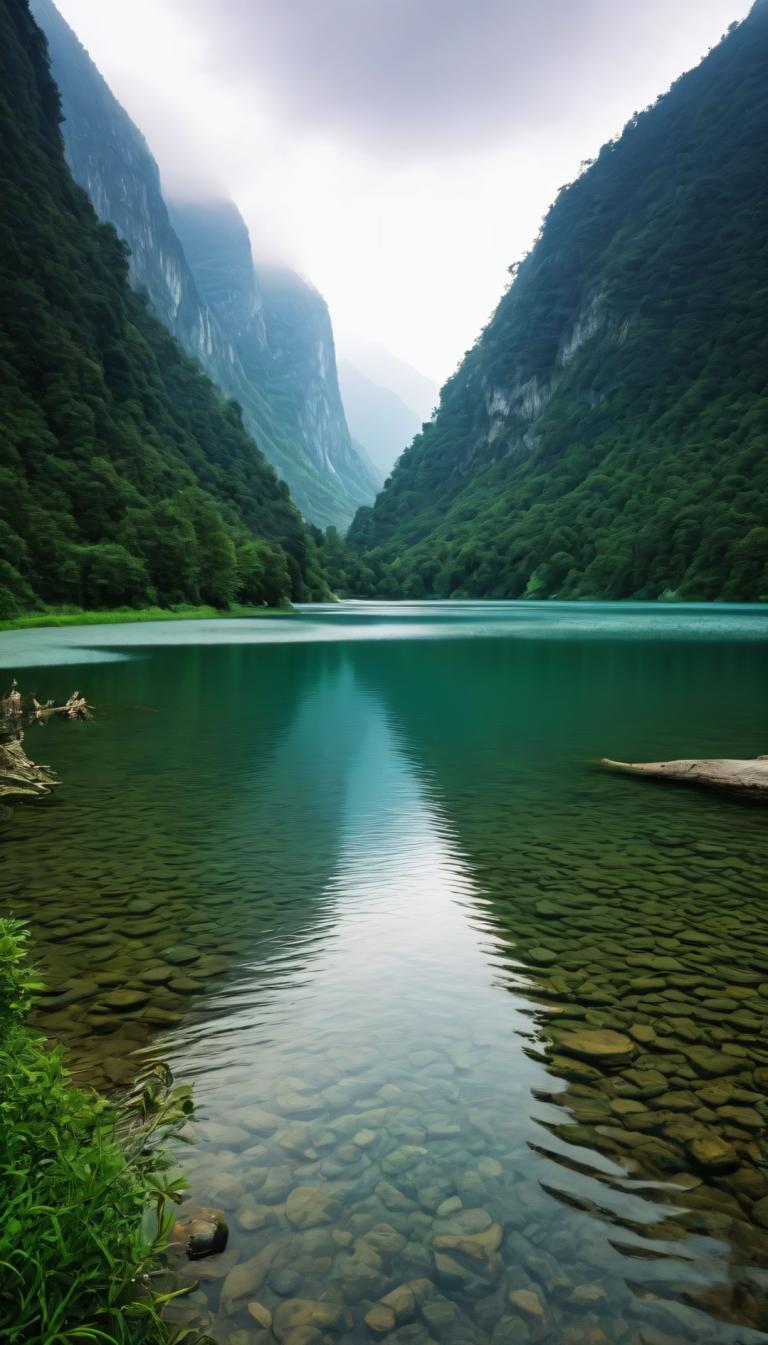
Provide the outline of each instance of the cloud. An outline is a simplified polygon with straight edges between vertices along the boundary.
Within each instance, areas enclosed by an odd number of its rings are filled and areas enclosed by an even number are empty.
[[[499,142],[565,122],[585,100],[615,99],[630,77],[658,58],[659,45],[672,42],[678,29],[700,28],[703,41],[712,40],[713,26],[729,8],[718,0],[650,0],[630,4],[620,0],[170,0],[180,15],[206,29],[209,68],[219,76],[257,86],[283,121],[349,142],[366,151],[400,158],[460,152],[475,143]]]

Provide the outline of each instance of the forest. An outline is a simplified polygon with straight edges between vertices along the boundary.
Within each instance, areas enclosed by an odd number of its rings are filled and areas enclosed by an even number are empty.
[[[261,604],[326,595],[315,535],[304,523],[281,482],[243,428],[239,407],[221,394],[128,285],[126,251],[111,227],[99,223],[85,194],[74,183],[63,159],[58,92],[50,77],[44,40],[23,3],[4,4],[0,18],[0,414],[0,619],[45,604],[106,607],[202,602],[225,608],[233,601]]]
[[[486,328],[444,389],[436,417],[403,455],[373,508],[359,510],[349,538],[357,557],[336,553],[335,583],[345,591],[391,597],[438,597],[756,600],[768,598],[768,457],[765,452],[768,429],[768,110],[768,5],[761,1],[700,64],[628,125],[557,197],[529,254],[511,268],[511,284]]]

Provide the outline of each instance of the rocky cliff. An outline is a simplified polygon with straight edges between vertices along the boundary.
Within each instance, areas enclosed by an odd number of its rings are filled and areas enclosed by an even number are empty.
[[[316,365],[306,386],[307,363],[301,359],[292,369],[280,353],[272,362],[267,355],[267,334],[262,313],[263,301],[251,256],[248,232],[234,205],[226,201],[185,208],[179,216],[189,228],[195,263],[191,266],[163,196],[158,168],[144,137],[121,106],[76,37],[50,0],[32,0],[31,8],[48,39],[52,69],[61,93],[66,156],[74,177],[88,193],[100,219],[111,223],[130,249],[129,272],[133,287],[145,291],[155,312],[189,353],[194,354],[221,388],[241,405],[245,425],[289,486],[304,515],[317,525],[346,527],[358,506],[372,501],[379,480],[352,447],[338,394],[332,334],[327,309],[324,317],[322,374]],[[314,322],[313,341],[318,342],[316,292],[307,286],[307,301],[297,319]],[[250,359],[254,349],[266,357],[261,362]]]

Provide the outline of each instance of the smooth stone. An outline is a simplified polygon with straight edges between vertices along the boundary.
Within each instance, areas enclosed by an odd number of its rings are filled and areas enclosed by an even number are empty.
[[[344,1304],[295,1298],[283,1300],[276,1308],[273,1315],[273,1332],[280,1342],[299,1328],[310,1327],[323,1331],[328,1330],[340,1330],[352,1324]]]
[[[285,1211],[288,1221],[296,1228],[307,1229],[331,1222],[340,1205],[328,1187],[314,1185],[294,1187],[288,1196]]]
[[[545,1310],[536,1292],[528,1289],[513,1289],[508,1296],[509,1302],[525,1317],[537,1321],[542,1321],[545,1316]]]
[[[101,1003],[106,1009],[122,1012],[128,1012],[139,1009],[148,1004],[150,998],[147,991],[126,987],[112,990],[101,997]]]
[[[198,961],[200,954],[198,950],[190,945],[177,945],[163,950],[163,956],[166,961],[176,966],[189,964]]]
[[[272,1322],[272,1314],[266,1306],[257,1300],[250,1300],[247,1305],[247,1310],[250,1316],[261,1326],[267,1331],[271,1330]]]
[[[396,1328],[396,1316],[393,1310],[381,1302],[372,1307],[365,1315],[363,1321],[368,1328],[374,1335],[386,1335]]]
[[[140,973],[141,980],[146,983],[152,985],[158,985],[165,984],[170,981],[174,974],[173,968],[167,965],[150,967]]]
[[[272,1290],[281,1297],[286,1298],[295,1297],[301,1283],[301,1278],[297,1272],[287,1267],[275,1271],[269,1278],[269,1285]]]
[[[752,1206],[751,1215],[753,1220],[762,1227],[768,1229],[768,1196],[765,1196]]]
[[[200,981],[187,976],[175,976],[169,982],[169,987],[175,994],[190,995],[201,992],[204,988]]]
[[[223,1252],[226,1247],[228,1239],[228,1227],[221,1211],[204,1207],[194,1209],[186,1219],[178,1221],[173,1227],[172,1240],[181,1242],[190,1260],[195,1260]]]
[[[732,1145],[713,1134],[696,1136],[687,1143],[686,1147],[697,1164],[706,1169],[713,1172],[726,1172],[736,1169],[739,1165],[738,1155]]]
[[[579,1028],[558,1035],[557,1040],[558,1049],[588,1061],[597,1061],[617,1064],[631,1060],[636,1050],[636,1045],[628,1036],[612,1029],[603,1029]]]
[[[222,1308],[230,1312],[239,1300],[249,1297],[260,1289],[265,1281],[277,1248],[272,1244],[268,1244],[255,1255],[242,1263],[236,1264],[226,1277],[222,1285],[221,1298]]]

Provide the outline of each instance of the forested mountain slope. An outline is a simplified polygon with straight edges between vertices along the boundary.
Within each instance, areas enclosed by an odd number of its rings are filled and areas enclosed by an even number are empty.
[[[759,0],[747,18],[651,108],[639,115],[557,199],[489,324],[442,393],[438,414],[405,453],[373,509],[359,512],[349,538],[364,558],[354,581],[359,589],[390,594],[601,597],[768,599],[768,2]]]
[[[313,286],[288,268],[254,264],[248,230],[236,206],[230,200],[172,203],[170,214],[200,291],[234,349],[250,390],[243,403],[246,420],[250,415],[259,442],[265,444],[270,457],[308,518],[317,524],[347,526],[359,506],[372,501],[382,479],[352,444],[339,391],[332,326],[326,302]]]
[[[129,286],[126,250],[111,227],[100,223],[84,192],[75,183],[64,160],[58,92],[49,72],[45,40],[23,0],[0,0],[0,513],[0,612],[6,614],[41,602],[101,605],[201,599],[223,605],[234,597],[259,601],[290,592],[297,597],[323,593],[314,541],[279,480],[243,429],[238,408],[227,402]]]
[[[145,139],[115,97],[75,35],[50,0],[31,0],[32,11],[48,37],[53,75],[61,91],[66,156],[75,178],[87,191],[100,218],[113,224],[130,249],[129,272],[132,285],[146,292],[155,311],[188,352],[196,356],[216,383],[241,405],[245,426],[290,487],[298,506],[313,523],[346,527],[360,504],[372,502],[380,481],[353,449],[337,389],[333,338],[327,309],[310,285],[296,320],[310,324],[315,349],[321,352],[311,368],[301,359],[292,366],[271,350],[262,314],[263,295],[254,269],[247,229],[231,201],[182,208],[178,217],[189,225],[204,253],[200,275],[179,237],[161,189],[159,170]],[[255,367],[248,358],[255,341],[264,356]],[[305,283],[294,276],[294,288]]]

